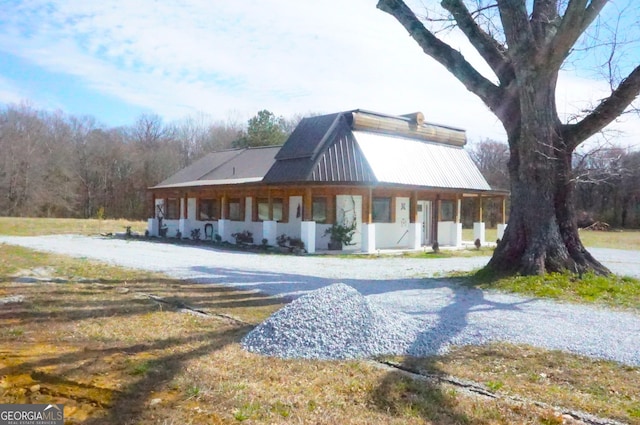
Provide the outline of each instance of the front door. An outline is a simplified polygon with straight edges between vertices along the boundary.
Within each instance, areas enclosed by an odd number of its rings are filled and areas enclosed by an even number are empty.
[[[421,223],[421,243],[424,245],[429,245],[432,243],[431,238],[431,215],[432,201],[418,201],[417,208],[418,218],[418,222]]]

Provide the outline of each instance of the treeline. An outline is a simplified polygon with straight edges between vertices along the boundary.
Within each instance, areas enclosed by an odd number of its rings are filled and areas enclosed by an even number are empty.
[[[246,124],[234,120],[214,121],[204,115],[190,116],[179,121],[166,123],[157,115],[140,115],[131,126],[111,128],[100,125],[93,117],[80,117],[37,110],[27,105],[9,105],[0,110],[0,215],[10,216],[61,217],[90,218],[100,216],[115,218],[143,219],[147,217],[146,188],[154,185],[209,152],[240,146],[252,146],[265,141],[269,144],[282,144],[300,118],[283,119],[268,111],[261,111]]]
[[[615,228],[640,228],[640,151],[633,151],[614,146],[603,146],[575,153],[573,159],[573,174],[576,185],[575,194],[575,202],[579,227],[586,227],[597,222],[606,223]],[[485,140],[470,147],[470,154],[491,186],[495,188],[509,188],[508,168],[509,150],[506,144],[490,140]],[[500,220],[498,206],[488,202],[486,214],[493,223]]]
[[[202,114],[187,117],[179,121],[166,123],[157,115],[141,115],[129,126],[110,128],[101,125],[93,118],[40,111],[27,105],[9,105],[0,110],[0,216],[71,217],[87,218],[101,216],[112,218],[144,219],[148,216],[147,188],[156,184],[207,153],[234,147],[282,144],[300,120],[301,115],[286,119],[266,110],[260,111],[245,124],[236,120],[216,121]],[[581,227],[600,220],[616,227],[640,228],[640,152],[610,147],[576,154],[574,160],[576,205]],[[510,189],[507,166],[509,152],[506,144],[486,139],[467,148],[492,188]],[[488,201],[484,206],[486,222],[493,226],[500,221],[500,205]],[[476,219],[471,215],[463,217],[467,225]],[[474,208],[465,208],[473,214]]]

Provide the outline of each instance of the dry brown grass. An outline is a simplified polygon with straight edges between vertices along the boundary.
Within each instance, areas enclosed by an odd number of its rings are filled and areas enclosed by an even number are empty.
[[[425,359],[407,358],[393,359],[403,363],[406,367],[431,373],[446,374],[480,383],[489,389],[502,394],[530,399],[571,410],[579,410],[633,424],[640,424],[640,368],[623,365],[613,362],[571,355],[556,351],[549,351],[526,346],[516,346],[508,344],[494,344],[480,347],[475,346],[459,347],[446,356]]]
[[[72,219],[48,218],[0,217],[0,234],[4,235],[19,236],[33,236],[59,234],[97,235],[103,233],[118,233],[125,232],[127,226],[131,226],[131,230],[143,234],[146,229],[147,223],[143,221],[135,221],[123,219],[106,219],[102,220],[94,219]]]
[[[532,423],[561,424],[563,419],[554,410],[532,404],[476,397],[451,386],[412,379],[399,372],[390,371],[368,361],[327,361],[287,360],[263,357],[243,351],[238,343],[251,327],[282,306],[282,300],[253,292],[239,291],[216,285],[197,285],[153,275],[60,256],[36,253],[25,249],[0,245],[0,297],[24,295],[24,302],[0,305],[0,403],[63,403],[69,424],[233,424],[242,423],[265,424],[295,423],[332,424],[492,424]],[[640,385],[638,369],[519,347],[468,347],[441,358],[422,360],[420,364],[435,373],[449,373],[493,386],[504,392],[615,417],[630,423],[640,424],[637,389]],[[168,304],[151,301],[145,294],[154,294],[166,300],[190,305],[211,314],[207,317],[186,314]],[[59,283],[28,281],[28,275],[62,278]],[[218,314],[229,315],[247,323],[222,318]]]
[[[640,250],[640,231],[636,230],[623,230],[601,231],[580,230],[580,238],[586,247],[593,247],[632,250]]]
[[[640,231],[636,230],[621,230],[601,231],[579,230],[581,240],[586,247],[601,248],[607,248],[631,250],[640,250]],[[493,229],[487,228],[485,234],[486,241],[495,242],[497,238],[497,231],[494,227]],[[466,241],[473,241],[473,229],[463,229],[462,239]]]

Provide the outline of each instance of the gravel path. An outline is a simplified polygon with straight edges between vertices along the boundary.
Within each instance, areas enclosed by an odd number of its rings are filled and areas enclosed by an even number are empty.
[[[485,343],[492,341],[505,341],[529,344],[545,348],[563,350],[640,366],[640,315],[623,312],[615,312],[595,307],[565,304],[461,287],[454,279],[437,277],[450,270],[472,270],[485,264],[489,257],[454,258],[426,260],[398,258],[367,259],[350,258],[275,256],[235,252],[226,252],[197,247],[174,246],[169,244],[73,236],[47,236],[43,237],[0,237],[0,242],[20,245],[35,249],[97,259],[113,264],[146,270],[163,272],[173,277],[196,280],[203,283],[218,283],[275,294],[294,297],[341,281],[355,289],[370,302],[389,312],[397,313],[419,324],[418,331],[412,333],[413,343],[404,351],[421,354],[444,352],[452,345]],[[633,251],[593,249],[592,253],[614,272],[640,278],[640,255]],[[396,327],[407,326],[401,319]]]

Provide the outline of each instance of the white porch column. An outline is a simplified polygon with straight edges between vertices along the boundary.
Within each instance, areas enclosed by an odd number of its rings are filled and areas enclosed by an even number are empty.
[[[422,245],[422,223],[414,223],[409,223],[409,234],[410,248],[414,250],[419,250]]]
[[[485,246],[485,223],[483,222],[474,222],[473,227],[473,236],[474,240],[479,239],[481,244]]]
[[[442,246],[455,246],[457,247],[462,246],[462,224],[449,221],[444,222],[438,222],[437,226],[438,234],[438,244]]]
[[[459,247],[463,246],[462,245],[462,223],[458,222],[453,226],[452,231],[452,236],[451,236],[453,243],[454,241],[454,246]]]
[[[222,242],[231,242],[231,221],[226,219],[219,219],[218,222],[218,233],[221,237]]]
[[[183,238],[191,236],[190,235],[190,231],[188,219],[184,218],[180,218],[179,221],[178,225],[178,229],[180,232]]]
[[[505,230],[506,230],[507,224],[498,224],[497,227],[497,238],[499,239],[503,239]]]
[[[149,236],[158,237],[159,235],[159,220],[156,218],[149,218],[148,220],[148,224],[147,229],[149,233]]]
[[[362,252],[369,253],[376,253],[375,223],[363,223],[361,228],[362,234]]]
[[[312,254],[316,252],[316,221],[301,221],[301,239],[303,242],[307,253]]]
[[[263,229],[262,233],[263,235],[263,239],[267,239],[267,243],[272,246],[276,245],[277,229],[277,221],[272,221],[265,220],[263,223]],[[260,242],[259,240],[254,242]]]

